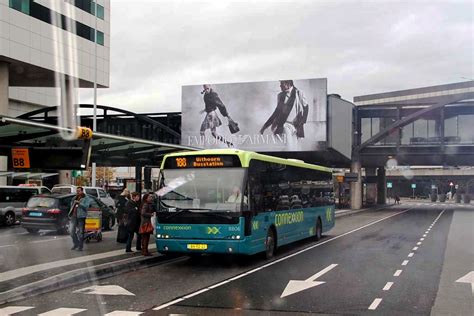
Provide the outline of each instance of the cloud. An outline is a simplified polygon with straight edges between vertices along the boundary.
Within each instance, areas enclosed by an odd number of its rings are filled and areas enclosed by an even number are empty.
[[[99,103],[118,107],[137,112],[181,111],[181,86],[190,84],[272,80],[284,78],[328,78],[329,92],[341,94],[345,99],[352,100],[352,96],[462,81],[473,76],[473,22],[472,3],[468,1],[411,1],[407,2],[301,1],[115,1],[111,1],[111,88],[99,90]],[[92,93],[83,88],[81,102],[92,102]]]

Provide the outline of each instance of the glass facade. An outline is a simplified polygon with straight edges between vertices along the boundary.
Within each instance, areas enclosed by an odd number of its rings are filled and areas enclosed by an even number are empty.
[[[70,32],[88,40],[95,42],[100,45],[104,46],[104,32],[97,31],[97,42],[95,35],[96,31],[92,28],[84,24],[69,18],[63,15],[37,3],[32,0],[10,0],[9,3],[10,8],[17,10],[32,17]]]
[[[395,145],[400,137],[400,145],[418,145],[439,144],[442,140],[442,120],[432,117],[421,118],[411,123],[404,126],[400,129],[401,133],[396,130],[374,145]],[[474,144],[474,134],[472,131],[472,122],[474,122],[474,114],[463,114],[446,117],[444,121],[444,144]],[[371,118],[361,118],[361,143],[367,141],[368,139],[395,122],[395,118],[387,117],[380,118],[375,117]]]

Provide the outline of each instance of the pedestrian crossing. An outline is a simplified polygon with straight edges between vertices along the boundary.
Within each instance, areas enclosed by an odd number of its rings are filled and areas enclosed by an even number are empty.
[[[40,316],[69,316],[78,314],[82,312],[88,311],[87,309],[79,308],[70,308],[60,307],[62,308],[57,308],[39,313],[35,313]],[[0,316],[8,316],[10,315],[21,316],[23,312],[27,312],[30,316],[32,311],[33,313],[35,306],[7,306],[9,307],[0,308]],[[125,311],[117,310],[104,314],[104,316],[135,316],[143,314],[143,312],[129,311]]]

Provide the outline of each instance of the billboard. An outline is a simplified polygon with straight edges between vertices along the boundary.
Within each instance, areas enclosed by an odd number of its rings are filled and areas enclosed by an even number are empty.
[[[182,87],[182,137],[181,144],[201,148],[232,148],[262,152],[293,151],[309,151],[318,150],[319,142],[326,142],[327,100],[327,79],[290,80],[240,83],[191,85]]]

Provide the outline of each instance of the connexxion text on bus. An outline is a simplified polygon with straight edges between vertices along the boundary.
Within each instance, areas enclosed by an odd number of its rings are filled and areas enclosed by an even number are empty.
[[[170,154],[165,156],[162,163],[156,231],[156,240],[157,248],[160,253],[186,253],[190,254],[211,253],[243,254],[248,255],[263,252],[269,257],[273,256],[277,247],[309,237],[319,239],[323,233],[334,227],[334,205],[332,169],[309,164],[296,160],[279,158],[245,151],[230,149],[219,149]]]

